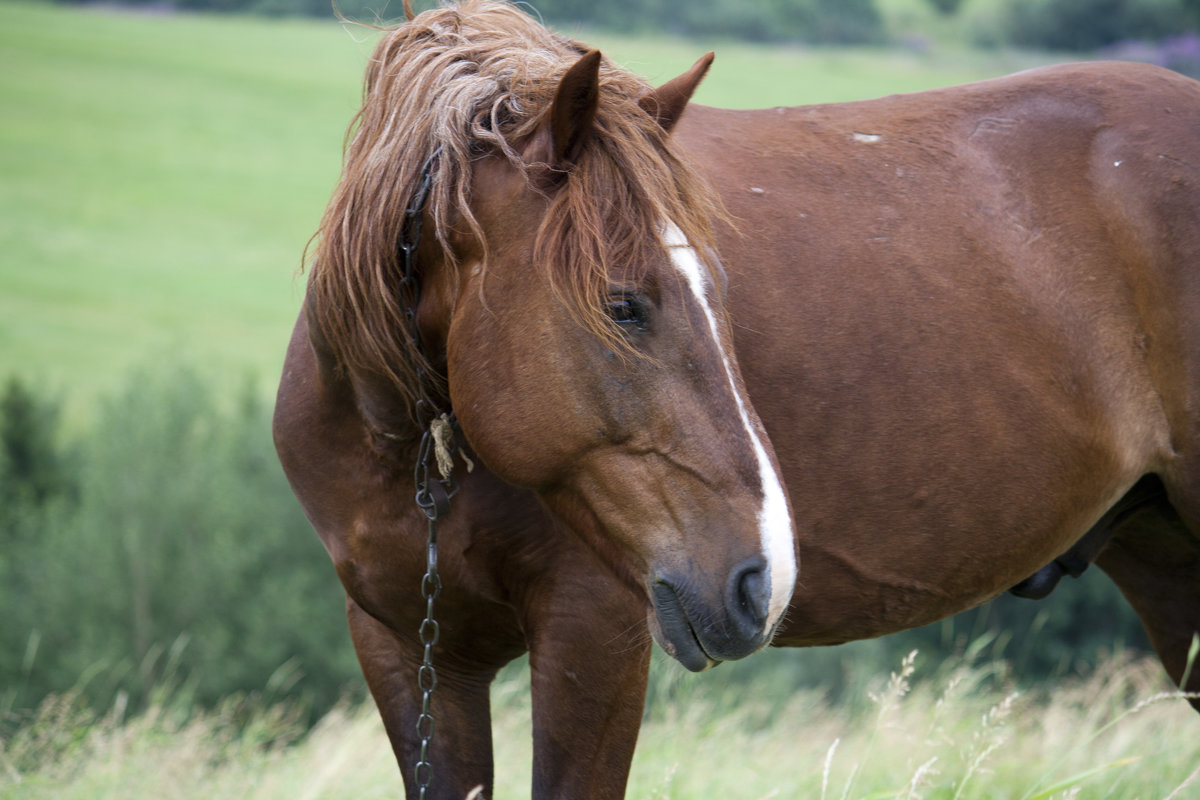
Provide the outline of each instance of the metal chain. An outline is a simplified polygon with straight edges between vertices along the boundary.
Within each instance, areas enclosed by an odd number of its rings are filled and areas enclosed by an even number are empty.
[[[450,499],[458,489],[452,477],[442,480],[430,477],[430,464],[434,457],[435,443],[432,430],[426,429],[422,438],[414,474],[414,480],[417,490],[415,501],[427,517],[428,527],[426,570],[421,582],[421,590],[426,603],[426,615],[419,628],[420,640],[423,646],[423,660],[418,672],[418,687],[422,693],[421,713],[418,717],[416,729],[421,741],[419,756],[414,771],[419,800],[425,800],[434,774],[429,752],[436,726],[431,711],[432,696],[437,684],[437,675],[433,662],[433,649],[439,640],[440,630],[434,614],[434,603],[441,591],[442,585],[437,567],[437,521],[449,513]]]
[[[422,666],[418,670],[418,687],[422,693],[421,712],[418,717],[416,727],[420,742],[419,756],[414,769],[414,778],[418,788],[419,800],[425,800],[428,790],[433,778],[433,768],[430,759],[430,747],[435,731],[435,722],[431,712],[432,695],[437,685],[437,675],[433,663],[433,648],[437,643],[440,631],[434,615],[434,602],[441,590],[441,583],[437,571],[436,520],[430,517],[427,553],[427,569],[422,581],[422,591],[426,601],[426,615],[419,629],[420,637],[424,649]]]
[[[414,768],[414,780],[417,786],[419,800],[425,800],[434,775],[430,752],[436,726],[432,711],[432,696],[438,684],[432,654],[441,634],[434,612],[434,604],[443,589],[437,566],[437,522],[449,513],[450,499],[458,490],[451,474],[441,478],[431,477],[430,468],[438,447],[433,431],[433,424],[438,416],[436,403],[428,396],[424,372],[417,367],[417,397],[414,410],[418,423],[424,428],[414,471],[415,502],[429,520],[426,553],[426,570],[421,582],[421,592],[425,602],[425,616],[418,631],[423,650],[422,664],[418,671],[417,684],[422,696],[421,709],[415,728],[420,742],[419,756]],[[440,152],[440,148],[430,155],[423,168],[421,181],[406,210],[400,246],[402,274],[397,294],[404,311],[414,359],[419,365],[422,361],[420,335],[416,319],[420,296],[419,276],[416,270],[416,255],[419,247],[425,206],[433,183],[432,166]],[[454,426],[453,414],[443,415],[445,423]]]

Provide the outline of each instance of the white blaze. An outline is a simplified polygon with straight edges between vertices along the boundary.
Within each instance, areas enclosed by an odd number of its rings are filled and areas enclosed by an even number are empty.
[[[708,300],[704,271],[696,252],[676,225],[670,224],[664,229],[664,242],[670,251],[672,263],[684,277],[698,304],[705,314],[714,343],[721,354],[730,390],[736,402],[742,424],[751,443],[757,460],[763,497],[758,519],[763,554],[768,566],[770,596],[767,629],[773,627],[785,611],[791,596],[797,573],[792,525],[781,480],[771,461],[761,438],[751,423],[746,403],[738,389],[728,352],[722,341],[717,319]]]

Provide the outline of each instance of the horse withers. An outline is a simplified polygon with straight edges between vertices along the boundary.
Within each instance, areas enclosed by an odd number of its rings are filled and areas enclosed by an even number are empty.
[[[342,177],[315,240],[307,297],[289,347],[274,420],[280,459],[345,588],[352,639],[412,796],[459,798],[493,781],[488,686],[502,665],[529,652],[534,710],[534,798],[622,797],[639,727],[652,639],[693,671],[773,645],[827,645],[919,626],[986,601],[1052,565],[1097,562],[1135,606],[1170,675],[1182,678],[1188,645],[1200,625],[1200,446],[1196,438],[1200,351],[1200,83],[1139,64],[1071,65],[945,90],[839,105],[732,112],[688,103],[712,58],[656,89],[503,2],[467,0],[422,14],[383,35],[369,64],[364,101],[348,136]],[[416,505],[418,452],[435,417],[451,435],[436,446],[455,487],[437,515],[436,638],[427,634],[427,513]],[[429,643],[437,678],[429,709],[437,734],[423,716],[423,644]]]

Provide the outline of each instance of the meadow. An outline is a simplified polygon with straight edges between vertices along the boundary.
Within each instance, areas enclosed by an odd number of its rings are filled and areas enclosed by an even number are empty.
[[[1067,800],[1073,798],[1136,800],[1182,800],[1200,793],[1200,742],[1196,740],[1194,712],[1167,687],[1156,662],[1114,657],[1088,678],[1063,682],[1051,691],[1014,691],[1003,663],[927,666],[914,651],[890,672],[867,676],[859,703],[832,704],[820,690],[773,694],[769,684],[735,683],[714,690],[715,684],[658,663],[652,677],[670,701],[655,705],[643,725],[627,796],[657,800],[707,800],[711,798],[857,800]],[[126,720],[118,708],[100,718],[75,706],[68,695],[48,699],[35,719],[0,750],[0,798],[7,800],[87,800],[241,798],[248,800],[367,800],[399,797],[403,790],[378,715],[370,704],[341,704],[305,730],[285,705],[261,706],[236,699],[205,713],[173,707],[168,696],[146,713]],[[493,688],[497,797],[527,796],[531,761],[528,684],[520,671],[510,670]]]
[[[187,360],[215,369],[240,384],[250,374],[272,384],[304,286],[297,274],[304,249],[339,173],[341,138],[360,96],[361,74],[375,36],[370,30],[331,23],[136,13],[101,7],[67,7],[0,3],[0,281],[0,377],[16,373],[65,394],[70,416],[86,418],[90,402],[119,386],[131,365]],[[718,51],[717,65],[699,91],[700,103],[744,107],[857,99],[993,76],[1046,60],[1046,56],[882,49],[761,48],[731,42],[625,38],[577,30],[624,65],[656,82],[675,76],[709,48]]]
[[[301,257],[338,174],[341,139],[359,98],[361,74],[374,37],[369,30],[328,22],[209,17],[0,2],[0,381],[14,374],[61,399],[71,429],[109,423],[102,409],[127,401],[148,425],[152,409],[136,409],[137,377],[195,364],[212,383],[202,391],[235,397],[249,381],[268,399],[303,289]],[[1070,677],[1053,689],[1020,688],[1007,663],[964,655],[960,661],[878,665],[875,642],[831,651],[763,654],[753,672],[731,664],[713,676],[690,676],[660,659],[653,675],[652,702],[631,780],[629,797],[1181,798],[1200,794],[1194,713],[1169,690],[1157,664],[1115,654],[1087,675]],[[0,798],[363,798],[400,796],[399,780],[373,707],[349,700],[321,716],[313,727],[277,687],[201,707],[168,680],[134,711],[124,695],[98,709],[65,683],[0,744]],[[710,48],[719,58],[697,101],[731,108],[851,100],[990,77],[1057,59],[1051,55],[971,50],[944,42],[936,29],[920,46],[884,49],[764,48],[731,42],[619,37],[595,31],[573,32],[654,82],[673,77]],[[526,794],[530,756],[527,681],[519,667],[507,673],[495,688],[499,796]],[[793,672],[801,654],[812,671],[839,675],[839,690],[797,688]],[[894,0],[897,18],[927,20],[913,0]],[[139,502],[150,503],[167,492],[147,486]],[[331,571],[327,574],[332,613],[340,615]],[[131,438],[127,447],[144,457],[145,444]]]

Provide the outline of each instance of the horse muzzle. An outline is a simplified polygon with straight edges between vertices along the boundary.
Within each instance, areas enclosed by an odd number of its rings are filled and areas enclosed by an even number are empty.
[[[768,626],[771,591],[770,578],[764,558],[756,556],[741,563],[732,571],[716,601],[706,601],[691,581],[679,576],[655,573],[650,592],[654,614],[650,624],[652,635],[662,648],[689,670],[697,672],[711,668],[722,661],[739,659],[758,651],[768,644],[774,632],[774,626]]]

